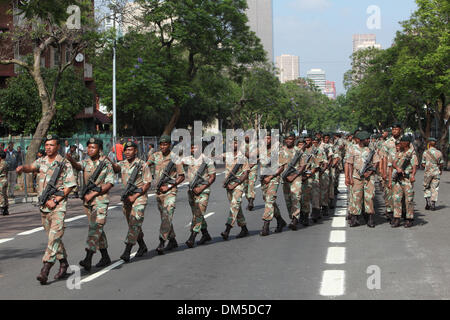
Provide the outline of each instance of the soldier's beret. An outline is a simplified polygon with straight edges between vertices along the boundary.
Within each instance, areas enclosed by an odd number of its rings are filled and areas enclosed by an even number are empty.
[[[395,122],[392,126],[392,128],[402,128],[402,124],[399,122]]]
[[[90,144],[96,144],[101,148],[103,148],[103,141],[100,139],[94,138],[90,138],[87,143],[87,147]]]
[[[314,141],[318,141],[321,140],[317,137],[315,136],[311,139]]]
[[[429,143],[430,142],[434,142],[432,141],[437,142],[437,139],[432,137],[428,138]]]
[[[171,143],[171,137],[167,135],[163,135],[160,137],[160,141],[158,142],[163,143]]]
[[[286,139],[288,137],[296,137],[296,136],[295,132],[291,131],[286,135]]]
[[[59,145],[59,137],[57,135],[53,134],[49,134],[45,137],[44,142],[45,144],[47,141],[56,140],[58,143]]]
[[[132,141],[128,141],[125,145],[124,149],[125,147],[125,149],[129,147],[132,147],[136,149],[138,148],[137,144]]]
[[[411,136],[409,135],[403,135],[400,140],[402,142],[411,142]]]
[[[73,148],[77,148],[77,146],[76,145],[72,145],[69,147]]]
[[[329,136],[330,138],[331,134],[327,132],[325,133],[323,133],[324,138],[325,136]]]
[[[296,139],[296,144],[303,143],[305,142],[305,139],[302,137],[300,137]]]
[[[1,159],[5,159],[6,158],[6,154],[4,150],[0,150],[0,157]]]
[[[366,131],[361,131],[356,134],[356,138],[360,139],[361,140],[365,140],[370,138],[370,134]]]

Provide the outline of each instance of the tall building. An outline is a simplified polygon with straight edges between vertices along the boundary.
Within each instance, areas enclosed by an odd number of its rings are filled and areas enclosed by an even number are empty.
[[[326,86],[324,94],[329,98],[333,100],[335,100],[337,96],[336,90],[336,86],[334,81],[328,81],[327,79],[326,84]]]
[[[286,55],[282,55],[277,57],[276,58],[276,66],[279,70],[279,78],[281,83],[284,83],[288,81],[297,80],[299,77],[299,58],[298,56]]]
[[[261,39],[262,44],[267,53],[268,60],[273,63],[274,57],[273,53],[274,49],[273,40],[273,7],[272,0],[247,0],[248,7],[247,14],[249,21],[249,25],[251,30],[255,32],[257,36]]]
[[[366,49],[370,47],[381,49],[381,45],[376,43],[376,35],[374,34],[354,34],[353,37],[353,53],[357,51],[362,49]]]
[[[326,87],[326,74],[324,70],[320,69],[312,69],[307,72],[307,78],[313,81],[317,88],[323,93],[325,93]]]

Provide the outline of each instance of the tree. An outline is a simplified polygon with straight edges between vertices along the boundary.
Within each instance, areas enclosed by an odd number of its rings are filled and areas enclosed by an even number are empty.
[[[27,135],[33,133],[38,123],[41,116],[41,103],[35,81],[28,73],[20,72],[18,76],[9,79],[5,89],[0,89],[0,113],[2,116],[2,120],[11,133],[22,133]],[[73,121],[74,117],[86,107],[92,105],[93,95],[91,91],[85,86],[82,75],[71,67],[62,75],[60,82],[59,87],[55,100],[55,107],[57,111],[49,130],[63,136],[69,136],[76,132],[78,127],[76,122]],[[41,69],[43,80],[47,86],[54,82],[57,72],[55,69]]]
[[[19,1],[17,10],[12,13],[17,16],[19,22],[10,31],[2,33],[0,37],[0,64],[15,64],[21,66],[32,78],[36,85],[41,105],[40,119],[34,132],[33,139],[26,157],[26,163],[31,163],[58,110],[56,100],[63,73],[73,64],[77,54],[92,46],[97,39],[97,26],[94,20],[92,2],[88,0],[51,0],[45,1],[30,0],[26,1]],[[41,69],[41,58],[50,48],[54,48],[59,56],[60,64],[55,67],[55,77],[51,83],[45,83]],[[17,47],[26,50],[31,50],[32,54],[28,56],[11,58],[11,53]],[[80,24],[66,24],[67,18],[78,17],[79,12]],[[74,11],[68,11],[68,5],[77,5],[80,11],[73,7]]]

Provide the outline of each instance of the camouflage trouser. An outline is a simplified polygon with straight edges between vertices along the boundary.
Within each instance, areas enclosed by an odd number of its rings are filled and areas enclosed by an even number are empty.
[[[310,204],[312,197],[313,181],[312,177],[308,179],[303,181],[302,184],[302,189],[301,208],[301,212],[307,215],[305,216],[308,217],[310,213],[311,209],[311,204]]]
[[[375,186],[374,180],[374,176],[369,179],[364,179],[360,180],[353,177],[352,196],[351,195],[352,200],[349,208],[350,210],[350,214],[355,215],[361,215],[362,211],[362,207],[364,204],[365,212],[368,214],[375,214],[374,206]]]
[[[328,207],[329,201],[329,193],[330,179],[330,175],[329,170],[325,170],[320,177],[320,181],[321,201],[321,206],[325,206]]]
[[[42,224],[47,234],[48,242],[46,250],[43,258],[43,262],[48,262],[53,263],[57,260],[61,260],[68,257],[63,243],[62,238],[64,234],[65,225],[64,224],[65,215],[65,211],[53,211],[48,213],[41,212],[41,218]]]
[[[351,209],[350,208],[355,205],[353,205],[353,186],[349,185],[350,186],[347,186],[348,191],[347,200],[347,213],[349,214],[351,213]]]
[[[249,174],[247,179],[243,182],[244,190],[247,200],[251,198],[255,200],[255,185],[257,178],[257,164],[250,169]]]
[[[204,193],[204,192],[199,195],[194,194],[188,190],[188,197],[193,216],[191,224],[191,232],[195,232],[197,233],[207,228],[207,224],[204,215],[206,211],[208,204],[209,197],[209,193]]]
[[[0,183],[0,208],[8,207],[8,199],[7,192],[8,184],[5,180],[5,182]]]
[[[425,174],[424,177],[424,197],[427,198],[431,198],[431,201],[435,201],[435,203],[438,199],[438,195],[440,180],[440,176],[438,175],[431,175]]]
[[[160,238],[164,240],[173,239],[176,237],[173,226],[172,222],[174,213],[175,212],[176,198],[177,192],[170,192],[166,194],[157,195],[157,203],[161,218],[160,234]]]
[[[393,183],[393,193],[394,215],[395,218],[401,218],[402,214],[402,203],[403,197],[405,198],[406,214],[406,219],[414,219],[414,202],[413,204],[414,196],[414,189],[412,184],[409,179],[405,178],[398,181],[400,182]]]
[[[144,219],[144,215],[146,204],[138,204],[134,203],[133,205],[125,204],[123,206],[123,212],[126,218],[128,225],[128,231],[126,239],[125,244],[135,245],[138,239],[139,238],[143,238],[142,226]]]
[[[283,181],[283,191],[286,204],[290,219],[295,218],[299,219],[301,208],[302,186],[302,181],[300,176],[291,183]]]
[[[227,190],[227,195],[228,199],[230,202],[230,207],[229,216],[226,224],[233,226],[237,220],[237,225],[241,227],[246,225],[246,223],[245,218],[243,214],[241,205],[243,194],[243,190],[239,186],[232,190]]]
[[[331,168],[330,171],[330,179],[329,184],[328,195],[330,200],[334,199],[334,191],[336,180],[336,171],[338,171],[334,168]]]
[[[261,183],[261,188],[263,196],[263,200],[265,201],[265,207],[264,214],[262,219],[265,221],[271,221],[274,217],[276,218],[281,216],[280,210],[276,202],[278,188],[279,186],[279,178],[274,178],[267,184]]]
[[[384,180],[384,178],[382,183],[384,187],[384,198],[386,209],[387,212],[391,213],[394,211],[393,202],[393,188],[391,189],[388,188],[388,180]]]
[[[85,211],[88,218],[89,223],[88,236],[86,244],[86,248],[91,251],[95,252],[99,249],[107,249],[108,245],[106,235],[104,231],[104,226],[106,222],[108,204],[95,204],[92,206],[85,206]]]
[[[320,209],[320,200],[321,202],[320,193],[320,182],[319,175],[317,172],[312,178],[311,186],[312,206],[315,209]]]

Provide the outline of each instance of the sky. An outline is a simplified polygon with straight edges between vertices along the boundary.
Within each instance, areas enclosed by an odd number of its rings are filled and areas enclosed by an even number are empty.
[[[417,8],[415,0],[273,0],[274,34],[274,55],[288,54],[300,56],[300,76],[305,77],[308,70],[318,68],[325,69],[327,80],[336,82],[337,95],[344,94],[343,77],[345,72],[351,68],[352,40],[352,35],[371,33],[376,35],[378,43],[385,49],[390,47],[395,37],[396,31],[401,30],[400,21],[407,20]],[[367,24],[374,12],[367,13],[369,6],[377,6],[380,11],[380,26],[370,29]]]

